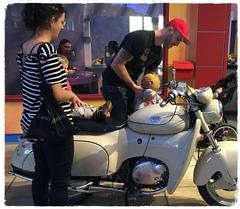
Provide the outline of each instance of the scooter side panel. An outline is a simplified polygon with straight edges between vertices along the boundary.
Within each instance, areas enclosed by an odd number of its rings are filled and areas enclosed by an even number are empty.
[[[28,157],[33,158],[32,151],[32,144],[25,139],[22,139],[16,147],[12,155],[11,162],[12,165],[17,168],[22,169],[27,167],[28,170],[26,171],[34,171],[34,167],[35,163],[34,162],[32,163],[32,160],[26,160]],[[25,165],[25,163],[31,163],[31,164]]]
[[[26,171],[34,172],[35,168],[35,162],[33,152],[32,152],[28,154],[23,163],[23,165],[22,169]]]
[[[204,185],[208,182],[212,175],[218,171],[222,173],[224,179],[228,182],[232,182],[232,178],[233,179],[237,177],[237,142],[235,141],[224,141],[218,143],[221,149],[221,151],[217,153],[213,151],[209,148],[201,155],[195,167],[194,172],[194,183],[197,185]]]
[[[149,138],[149,135],[142,134],[136,133],[131,130],[127,128],[122,129],[118,130],[108,133],[96,135],[90,135],[86,134],[76,135],[74,137],[75,145],[77,142],[88,143],[93,143],[97,145],[103,149],[107,153],[108,161],[108,166],[107,171],[105,171],[104,175],[110,175],[116,172],[120,167],[124,161],[130,158],[135,157],[142,156],[146,149]],[[87,151],[80,146],[79,147],[79,151],[76,151],[76,155],[74,157],[74,166],[77,166],[79,170],[82,169],[81,166],[78,166],[78,161],[83,161],[85,157],[89,155]],[[90,166],[89,170],[85,172],[84,176],[93,176],[93,172],[97,174],[95,166]],[[96,154],[92,156],[92,162],[98,157],[97,152]],[[82,176],[82,173],[79,173],[79,176]],[[75,160],[75,158],[78,159],[79,160]]]
[[[97,144],[91,142],[81,141],[75,141],[74,144],[74,156],[72,168],[71,173],[72,176],[105,176],[108,168],[108,156],[106,150],[102,149],[104,148],[102,147]]]
[[[201,124],[200,120],[197,119],[196,123],[194,128],[179,133],[174,135],[161,135],[163,136],[156,135],[152,135],[145,156],[151,157],[156,159],[160,159],[162,161],[168,166],[169,172],[169,179],[168,183],[167,188],[168,193],[171,194],[175,191],[177,187],[184,175],[188,167],[191,160],[197,144],[197,136],[200,130]]]
[[[84,133],[74,136],[74,149],[75,147],[72,169],[72,176],[104,176],[109,175],[116,172],[120,167],[124,161],[130,158],[135,157],[142,156],[146,149],[149,139],[149,135],[141,134],[136,133],[131,130],[126,128],[103,134]],[[17,168],[22,169],[26,171],[34,171],[35,162],[33,157],[31,144],[27,140],[22,140],[17,147],[12,156],[12,165]]]
[[[74,144],[74,156],[72,168],[72,176],[86,176],[90,174],[91,172],[91,176],[95,176],[106,175],[106,173],[108,169],[108,156],[106,152],[103,148],[96,144],[92,143],[75,141]],[[28,150],[25,146],[23,149],[21,144],[19,144],[13,154],[12,159],[12,165],[18,168],[28,172],[34,172],[35,163],[33,153],[30,145]]]
[[[117,158],[116,158],[112,155],[111,154],[109,158],[110,164],[110,168],[108,174],[111,174],[117,171],[125,160],[137,157],[142,157],[147,147],[148,142],[150,138],[150,135],[137,133],[128,128],[124,128],[126,129],[121,129],[119,132],[118,140],[118,144],[115,144],[114,150],[118,150],[120,145],[122,148],[120,153],[119,151]]]

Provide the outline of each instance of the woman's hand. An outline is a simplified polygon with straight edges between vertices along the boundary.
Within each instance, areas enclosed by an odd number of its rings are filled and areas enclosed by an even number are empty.
[[[74,109],[81,106],[84,107],[90,106],[88,104],[81,100],[73,93],[74,95],[73,99],[69,102],[71,102],[71,109]]]

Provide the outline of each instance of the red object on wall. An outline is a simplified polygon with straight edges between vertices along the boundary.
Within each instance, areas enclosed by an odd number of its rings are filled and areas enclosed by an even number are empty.
[[[203,44],[198,44],[197,49],[197,65],[206,66],[222,66],[223,62],[224,54],[224,33],[215,33],[199,32],[198,35],[198,43],[202,43]]]
[[[214,31],[222,31],[226,24],[224,20],[225,20],[226,16],[227,4],[202,4],[199,6],[198,13],[198,30],[203,31],[209,30]]]
[[[230,20],[231,4],[200,4],[198,10],[197,38],[196,49],[195,76],[195,87],[197,88],[205,86],[211,86],[226,75],[227,71],[228,48],[229,34]]]
[[[176,69],[176,79],[182,79],[189,78],[193,78],[193,74],[194,66],[192,62],[188,61],[173,61],[173,68]]]
[[[222,78],[221,75],[221,70],[218,68],[197,68],[195,74],[196,78],[198,78],[198,86],[203,87],[207,87],[211,86],[216,83],[216,81],[220,80]]]

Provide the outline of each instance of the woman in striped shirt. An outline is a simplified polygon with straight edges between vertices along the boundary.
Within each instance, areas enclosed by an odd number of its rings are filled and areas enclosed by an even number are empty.
[[[56,50],[50,42],[57,38],[64,25],[65,17],[65,10],[61,4],[26,4],[23,11],[23,19],[27,28],[33,30],[33,36],[21,45],[18,52],[17,58],[20,74],[22,87],[23,103],[23,110],[21,122],[21,126],[25,135],[28,131],[31,123],[40,109],[42,99],[40,84],[44,78],[46,84],[50,85],[56,101],[60,103],[64,111],[71,121],[71,109],[70,105],[75,106],[85,106],[85,103],[80,100],[73,92],[67,91],[67,84],[66,86],[67,75],[59,61]],[[48,205],[66,205],[68,200],[68,193],[67,189],[71,175],[71,169],[74,150],[73,135],[65,140],[50,142],[40,140],[33,144],[33,150],[35,161],[35,171],[32,186],[32,192],[34,204],[39,206]],[[40,70],[43,77],[40,76]]]

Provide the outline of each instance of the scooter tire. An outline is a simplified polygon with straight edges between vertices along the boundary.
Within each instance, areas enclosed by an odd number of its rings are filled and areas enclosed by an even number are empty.
[[[213,133],[213,137],[219,141],[227,141],[225,140],[232,141],[236,141],[237,139],[237,130],[234,126],[224,123],[220,124],[218,124],[213,127],[212,129]],[[206,139],[203,139],[205,140],[198,142],[197,147],[198,148],[208,148],[206,147],[210,146],[210,142]],[[231,133],[228,133],[228,136],[223,136],[223,130],[227,130]]]
[[[198,186],[198,190],[201,196],[206,203],[211,206],[218,206],[221,205],[212,198],[211,197],[208,193],[206,186],[207,185],[202,185],[204,186]]]
[[[213,129],[213,135],[216,140],[217,138],[217,141],[237,141],[237,130],[234,126],[227,124],[222,124],[215,126]],[[228,131],[227,136],[224,136],[223,134],[224,130],[227,130]]]
[[[208,190],[208,186],[206,185],[202,185],[204,186],[198,186],[198,190],[201,196],[208,205],[213,206],[230,206],[235,205],[237,200],[231,202],[217,201],[215,200],[209,192]]]
[[[235,194],[236,192],[235,197],[232,193],[233,198],[229,198],[228,194],[226,197],[222,196],[211,187],[212,182],[209,181],[208,183],[204,185],[198,186],[198,190],[201,196],[205,201],[208,205],[213,206],[231,206],[236,204],[237,199],[237,192],[236,190],[232,190]],[[217,172],[211,177],[211,181],[214,181],[221,177],[221,173]],[[229,190],[222,190],[224,191],[228,191],[232,192]],[[225,195],[224,192],[223,194]]]

